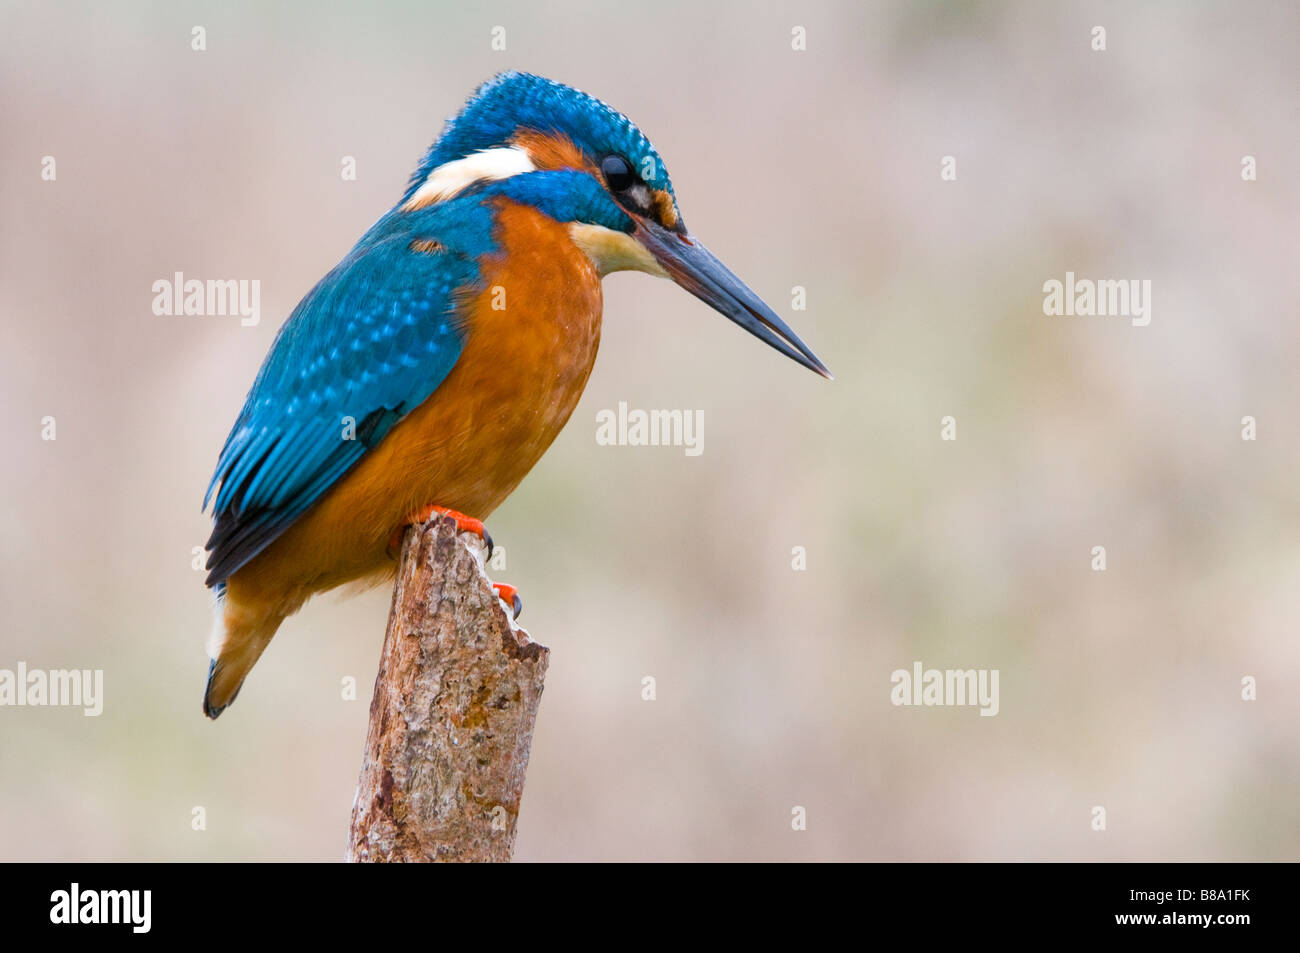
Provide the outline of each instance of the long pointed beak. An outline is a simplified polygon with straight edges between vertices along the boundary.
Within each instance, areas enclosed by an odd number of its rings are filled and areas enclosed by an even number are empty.
[[[647,218],[638,218],[635,236],[676,283],[781,353],[828,379],[833,379],[829,370],[784,322],[752,291],[705,247],[687,233],[674,232]]]

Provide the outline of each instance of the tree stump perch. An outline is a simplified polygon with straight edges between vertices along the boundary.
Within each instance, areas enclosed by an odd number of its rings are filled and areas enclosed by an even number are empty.
[[[405,532],[390,615],[373,696],[363,763],[353,808],[347,860],[351,862],[508,861],[512,855],[533,730],[550,650],[532,641],[504,608],[484,571],[485,545],[474,533],[458,533],[453,519],[440,517]]]

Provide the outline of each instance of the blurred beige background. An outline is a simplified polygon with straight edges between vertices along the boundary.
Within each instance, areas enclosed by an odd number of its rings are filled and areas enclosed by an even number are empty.
[[[199,505],[219,448],[278,326],[302,295],[398,197],[421,153],[476,85],[502,68],[529,69],[578,86],[626,111],[665,156],[690,227],[795,326],[838,376],[830,385],[781,358],[671,284],[632,274],[607,280],[603,353],[575,418],[533,474],[489,522],[527,606],[522,621],[553,653],[519,827],[519,860],[1300,859],[1298,392],[1300,11],[1292,4],[617,4],[118,4],[0,3],[0,385],[5,462],[0,479],[0,667],[104,668],[106,710],[0,708],[0,859],[341,859],[390,593],[320,598],[284,626],[232,709],[215,724],[200,715],[210,598],[190,558],[209,530]],[[891,706],[889,673],[919,660],[931,668],[999,668],[1001,712]],[[1042,283],[1065,274],[1153,281],[1153,322],[1043,316]],[[705,452],[596,445],[595,413],[618,405],[703,409]],[[154,316],[151,284],[178,271],[192,277],[260,279],[263,320]],[[1241,181],[1241,156],[1257,156],[1258,182]],[[957,182],[940,181],[941,156],[957,157]],[[339,699],[344,676],[359,680],[360,701]],[[1259,700],[1240,700],[1242,676],[1258,679]],[[939,440],[942,416],[956,417],[958,440]],[[1089,569],[1094,545],[1107,547],[1108,571]],[[1258,419],[1258,441],[1241,440],[1242,416]],[[1108,810],[1107,832],[1089,829],[1094,805]],[[806,27],[807,51],[790,50],[791,27]],[[791,570],[791,547],[807,547],[807,571]],[[642,676],[657,678],[657,701],[641,701]],[[43,416],[57,417],[57,441],[39,438]],[[794,285],[807,288],[807,311],[790,311]],[[1092,26],[1107,28],[1107,51],[1090,49]],[[42,156],[56,157],[57,181],[41,181]],[[192,26],[206,28],[207,51],[190,50]],[[807,808],[807,831],[791,831],[793,806]],[[506,27],[507,51],[489,47],[496,25]],[[191,830],[193,807],[206,808],[207,830]]]

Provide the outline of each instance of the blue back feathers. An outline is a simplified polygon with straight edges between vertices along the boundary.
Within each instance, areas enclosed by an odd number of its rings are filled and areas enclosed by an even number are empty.
[[[436,206],[409,222],[390,213],[303,299],[278,334],[220,456],[204,504],[212,503],[216,522],[209,542],[208,585],[217,585],[269,545],[393,428],[394,424],[426,399],[449,373],[461,353],[463,341],[454,310],[456,290],[474,287],[479,278],[475,257],[492,247],[490,211],[458,221],[454,229],[436,229],[441,207]],[[436,254],[413,251],[409,244],[435,230],[444,250]]]

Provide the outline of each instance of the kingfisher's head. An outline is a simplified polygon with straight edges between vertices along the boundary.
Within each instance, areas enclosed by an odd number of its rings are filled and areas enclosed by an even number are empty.
[[[508,72],[486,82],[448,124],[413,176],[399,208],[410,212],[472,192],[490,191],[531,206],[568,225],[573,240],[589,257],[601,275],[620,270],[638,270],[672,280],[786,356],[828,378],[828,370],[785,323],[686,229],[665,164],[641,131],[616,109],[576,89],[530,74]]]

